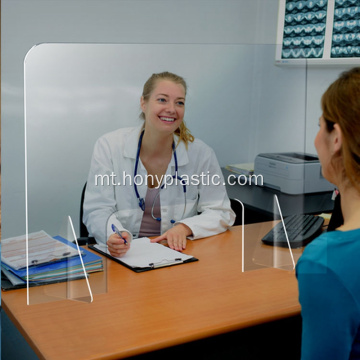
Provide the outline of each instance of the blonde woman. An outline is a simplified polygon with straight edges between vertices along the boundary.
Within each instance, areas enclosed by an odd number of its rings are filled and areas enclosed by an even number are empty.
[[[201,141],[192,136],[183,121],[184,117],[187,86],[183,78],[168,72],[151,75],[145,84],[140,101],[144,123],[142,127],[120,129],[103,136],[96,142],[90,169],[84,203],[84,222],[90,234],[99,242],[106,242],[111,255],[121,257],[126,253],[130,246],[131,239],[144,236],[155,236],[154,242],[166,240],[171,248],[180,251],[185,250],[187,239],[196,239],[224,232],[233,224],[235,215],[231,209],[220,167],[213,150]],[[99,175],[111,177],[113,183],[100,185],[95,183]],[[119,230],[119,234],[113,233],[112,224]]]

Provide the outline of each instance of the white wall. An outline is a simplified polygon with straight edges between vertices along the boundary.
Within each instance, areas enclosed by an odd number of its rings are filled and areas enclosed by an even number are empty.
[[[257,152],[303,150],[313,152],[312,139],[320,113],[319,100],[322,90],[338,75],[339,68],[314,69],[308,72],[307,79],[302,69],[279,68],[273,65],[278,3],[276,0],[71,0],[2,0],[2,196],[2,235],[6,237],[25,233],[24,152],[24,79],[23,64],[26,53],[36,44],[45,43],[156,44],[192,44],[225,45],[228,52],[232,45],[255,44],[253,58],[255,62],[250,64],[243,59],[228,59],[227,68],[208,73],[206,78],[195,78],[195,72],[190,76],[202,87],[193,88],[193,96],[189,105],[191,128],[196,136],[200,137],[214,148],[221,164],[242,161],[251,161]],[[61,214],[58,209],[68,208],[77,225],[80,192],[84,179],[85,170],[74,165],[75,177],[67,184],[57,181],[56,172],[46,165],[50,154],[61,163],[66,155],[63,150],[51,148],[48,143],[43,152],[43,162],[39,161],[44,170],[39,175],[39,184],[54,181],[52,197],[42,194],[42,186],[33,189],[32,198],[42,198],[40,202],[31,204],[31,220],[34,227],[53,222],[47,231],[56,232],[55,226],[56,220]],[[228,99],[226,106],[217,103],[217,92]],[[145,56],[142,60],[146,69],[151,69],[152,59]],[[250,94],[249,100],[244,106],[244,99],[238,99],[237,94]],[[279,79],[288,78],[288,88],[279,86]],[[236,81],[244,71],[251,81]],[[85,164],[90,152],[80,152]],[[48,134],[39,127],[39,136],[45,138]],[[90,137],[103,129],[94,127]],[[36,176],[30,179],[35,185]],[[213,90],[204,93],[204,88]],[[197,59],[186,59],[195,63]],[[52,104],[55,114],[56,104]],[[64,201],[64,193],[69,194]],[[136,88],[140,87],[140,78]]]

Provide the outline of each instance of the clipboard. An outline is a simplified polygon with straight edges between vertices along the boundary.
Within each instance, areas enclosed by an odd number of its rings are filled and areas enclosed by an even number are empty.
[[[92,245],[88,245],[89,248],[122,265],[138,273],[156,269],[198,261],[198,259],[190,255],[184,254],[157,243],[151,243],[149,238],[140,238],[132,240],[129,251],[121,258],[113,257],[108,251],[106,245],[102,244]]]

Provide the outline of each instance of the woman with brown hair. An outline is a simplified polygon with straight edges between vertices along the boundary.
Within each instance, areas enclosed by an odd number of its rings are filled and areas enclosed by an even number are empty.
[[[112,256],[121,257],[129,250],[131,238],[157,236],[153,241],[167,240],[170,247],[179,251],[185,249],[187,238],[195,239],[216,234],[224,231],[233,224],[235,216],[231,208],[224,184],[222,173],[213,150],[201,141],[193,137],[184,123],[185,103],[187,86],[183,78],[172,73],[165,72],[151,75],[145,84],[140,101],[144,125],[136,128],[119,129],[101,137],[95,145],[85,196],[83,220],[90,234],[99,242],[106,243]],[[97,180],[107,177],[112,179],[112,184],[96,184]]]
[[[343,224],[334,231],[324,233],[307,246],[298,262],[296,269],[299,288],[299,299],[302,309],[303,328],[301,358],[306,359],[360,359],[360,268],[359,264],[360,248],[360,66],[343,73],[327,90],[322,97],[322,115],[320,119],[320,129],[314,141],[322,167],[323,176],[338,187],[341,197],[341,206],[343,217]]]

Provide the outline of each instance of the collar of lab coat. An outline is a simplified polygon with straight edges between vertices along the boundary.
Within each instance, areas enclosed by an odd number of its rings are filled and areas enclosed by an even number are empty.
[[[124,144],[124,156],[135,160],[138,148],[138,144],[140,135],[143,128],[143,125],[138,127],[132,129],[132,130],[126,138]],[[174,140],[176,148],[176,152],[178,164],[179,167],[188,164],[189,160],[188,156],[188,152],[186,148],[185,144],[182,140],[178,145],[178,136],[174,134]],[[172,156],[171,163],[170,161],[171,166],[175,166],[174,156]]]

